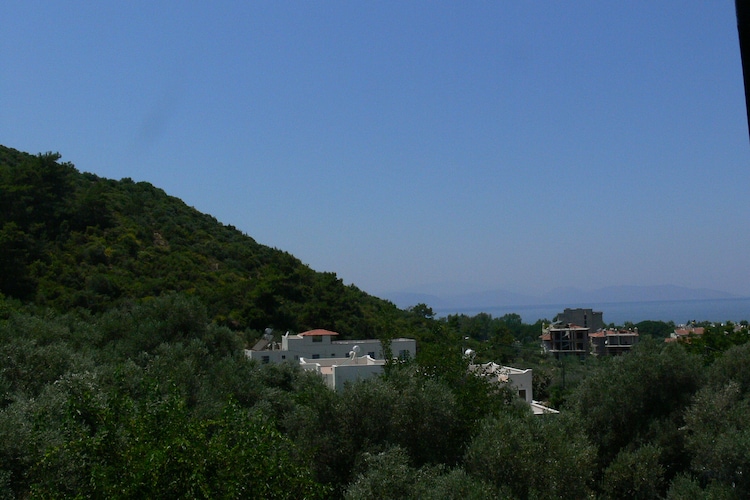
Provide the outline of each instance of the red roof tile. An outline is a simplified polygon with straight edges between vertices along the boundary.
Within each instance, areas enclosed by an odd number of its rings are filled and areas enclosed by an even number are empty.
[[[322,329],[314,329],[316,330],[312,330],[301,333],[300,336],[335,336],[339,335],[338,333]]]
[[[691,329],[681,328],[675,329],[674,333],[679,336],[687,336],[692,334],[695,335],[703,335],[705,330],[703,327],[689,328]]]

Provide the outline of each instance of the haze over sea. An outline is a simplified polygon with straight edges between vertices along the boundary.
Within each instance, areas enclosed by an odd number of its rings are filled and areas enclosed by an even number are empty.
[[[509,313],[515,313],[520,315],[524,323],[533,323],[540,319],[551,319],[567,307],[572,308],[581,307],[603,312],[603,320],[608,324],[621,325],[628,321],[635,323],[648,320],[672,321],[676,324],[684,324],[691,320],[716,322],[750,320],[750,297],[701,300],[686,300],[586,303],[565,303],[537,305],[501,306],[486,308],[434,309],[435,313],[441,317],[451,314],[464,314],[472,316],[482,312],[490,314],[494,317],[499,317]]]

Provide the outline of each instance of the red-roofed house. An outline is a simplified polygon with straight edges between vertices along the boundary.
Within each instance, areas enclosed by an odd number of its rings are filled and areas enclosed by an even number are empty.
[[[665,342],[673,342],[682,341],[689,342],[691,336],[698,336],[703,335],[705,330],[704,327],[695,327],[690,325],[688,326],[681,325],[680,327],[676,328],[669,338],[665,338]]]

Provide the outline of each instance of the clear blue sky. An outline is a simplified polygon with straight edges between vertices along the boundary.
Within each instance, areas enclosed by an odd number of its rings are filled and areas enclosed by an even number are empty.
[[[111,178],[147,181],[267,245],[287,250],[318,271],[332,271],[370,293],[409,289],[431,283],[464,283],[479,287],[538,293],[563,285],[588,289],[612,285],[677,285],[750,295],[750,152],[733,1],[517,1],[81,2],[7,1],[0,8],[0,143],[31,153],[57,151],[80,170]]]

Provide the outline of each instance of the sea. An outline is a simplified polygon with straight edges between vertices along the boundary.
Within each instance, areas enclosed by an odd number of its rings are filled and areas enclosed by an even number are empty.
[[[678,325],[687,323],[691,321],[720,323],[730,321],[737,323],[743,320],[750,320],[750,297],[721,299],[625,302],[591,303],[503,306],[479,308],[435,309],[436,316],[443,317],[454,314],[463,314],[471,316],[484,312],[498,318],[511,312],[520,315],[524,323],[532,324],[541,319],[551,320],[566,308],[586,308],[602,312],[605,324],[623,325],[627,322],[637,323],[648,320],[672,322]]]

